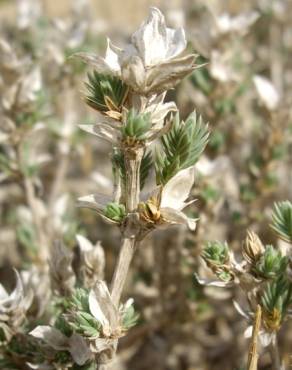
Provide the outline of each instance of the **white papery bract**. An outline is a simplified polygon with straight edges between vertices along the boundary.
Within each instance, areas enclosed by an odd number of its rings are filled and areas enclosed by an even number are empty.
[[[183,28],[175,29],[166,28],[165,19],[159,9],[152,7],[148,18],[131,37],[131,42],[123,50],[115,46],[108,40],[106,53],[104,58],[88,53],[79,53],[75,54],[97,70],[98,72],[118,76],[137,93],[148,95],[160,93],[173,87],[185,76],[195,68],[194,62],[196,55],[179,56],[186,48],[186,40]]]
[[[150,8],[150,13],[149,17],[132,36],[132,44],[136,49],[138,54],[141,58],[145,66],[148,67],[164,62],[177,56],[186,48],[186,42],[184,30],[180,28],[176,30],[172,29],[166,27],[164,17],[157,8]]]
[[[18,272],[15,269],[16,279],[16,286],[12,293],[8,294],[4,287],[0,284],[0,327],[3,331],[6,338],[9,341],[13,335],[14,329],[18,329],[23,323],[25,319],[27,310],[28,310],[32,302],[33,294],[31,289],[26,290],[24,287],[23,282]]]

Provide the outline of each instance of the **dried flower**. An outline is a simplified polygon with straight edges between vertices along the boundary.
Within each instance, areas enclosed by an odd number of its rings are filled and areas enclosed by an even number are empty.
[[[246,239],[243,245],[242,252],[242,254],[245,260],[251,265],[255,265],[258,260],[264,252],[265,248],[258,236],[257,234],[252,231],[248,231]]]
[[[56,242],[53,247],[49,263],[50,269],[50,274],[52,290],[57,294],[61,296],[67,295],[71,293],[74,287],[76,279],[75,275],[72,268],[72,264],[73,256],[72,252],[68,249],[60,242]]]
[[[87,63],[95,68],[98,72],[118,76],[137,93],[147,95],[158,94],[173,87],[179,82],[197,66],[194,63],[196,56],[194,55],[180,56],[186,47],[186,41],[184,32],[182,28],[175,30],[166,27],[164,17],[158,9],[153,7],[151,8],[149,17],[132,36],[131,43],[122,50],[115,46],[108,40],[107,50],[104,58],[91,54],[85,53],[77,53],[76,56],[80,57]]]
[[[186,202],[194,182],[194,167],[190,167],[179,172],[166,183],[163,187],[159,187],[152,192],[148,197],[145,202],[141,202],[139,205],[139,211],[141,220],[146,223],[149,227],[165,227],[169,225],[181,224],[186,225],[193,231],[196,227],[197,219],[193,219],[186,216],[182,211],[188,205],[194,201]]]
[[[0,330],[3,331],[4,337],[8,342],[16,332],[20,330],[21,325],[25,322],[26,314],[32,302],[33,296],[32,290],[25,291],[22,280],[18,272],[15,269],[16,279],[16,286],[12,293],[9,295],[3,286],[0,283]]]
[[[105,254],[100,242],[97,242],[94,246],[87,238],[77,233],[76,237],[80,251],[81,263],[81,273],[83,282],[85,287],[91,287],[95,284],[96,280],[103,279],[104,275],[105,261]]]

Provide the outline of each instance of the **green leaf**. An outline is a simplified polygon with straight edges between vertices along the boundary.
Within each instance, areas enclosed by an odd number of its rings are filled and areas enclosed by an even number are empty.
[[[92,73],[88,73],[88,81],[86,85],[88,92],[88,94],[85,99],[87,104],[92,107],[92,108],[102,112],[110,111],[111,110],[120,111],[128,95],[129,90],[128,86],[123,83],[119,78],[110,75],[98,73],[97,71],[93,71]]]
[[[152,153],[149,151],[144,153],[141,163],[140,172],[140,189],[142,190],[145,184],[146,180],[148,176],[153,163]]]
[[[282,202],[276,203],[275,206],[274,211],[272,216],[273,222],[271,226],[276,232],[280,238],[289,243],[292,243],[292,203],[289,201],[284,201]]]
[[[191,78],[192,81],[196,88],[199,88],[205,95],[209,95],[211,92],[213,87],[212,85],[212,81],[211,79],[207,68],[199,68],[192,73]]]
[[[162,147],[162,151],[158,152],[156,156],[155,166],[156,170],[156,178],[157,184],[164,184],[167,182],[179,171],[194,165],[198,160],[204,149],[208,141],[209,133],[207,127],[203,122],[201,117],[197,117],[196,112],[189,115],[186,121],[180,121],[179,114],[176,115],[173,119],[171,131],[161,137]]]
[[[120,178],[122,182],[124,186],[125,185],[126,177],[126,170],[125,165],[124,156],[122,151],[116,148],[114,148],[112,157],[112,161],[113,167],[112,165],[113,171],[113,175],[115,179],[115,183],[118,183]]]
[[[139,318],[139,314],[135,312],[135,310],[133,306],[131,304],[124,313],[122,317],[122,320],[123,328],[127,330],[136,325]]]

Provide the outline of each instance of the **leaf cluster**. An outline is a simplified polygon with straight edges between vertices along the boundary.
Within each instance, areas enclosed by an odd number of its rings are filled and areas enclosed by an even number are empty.
[[[279,278],[268,283],[261,297],[261,302],[262,306],[267,313],[273,313],[276,309],[280,314],[282,319],[285,314],[289,306],[292,302],[292,284],[286,280],[284,276],[279,277]]]
[[[151,127],[151,117],[150,113],[145,113],[143,114],[137,113],[135,109],[130,109],[126,117],[125,124],[122,129],[122,133],[125,138],[127,137],[136,139],[137,140],[145,140],[145,135],[149,130]]]
[[[282,202],[276,203],[272,217],[273,218],[272,227],[278,235],[280,238],[289,243],[292,243],[292,203],[289,201],[284,201]]]
[[[288,261],[286,256],[282,256],[281,251],[276,249],[272,245],[268,245],[265,250],[264,254],[260,258],[257,263],[256,268],[256,272],[260,275],[265,278],[270,279],[274,278],[284,273],[286,269]]]
[[[101,112],[106,112],[111,110],[116,111],[120,111],[128,95],[129,90],[127,85],[124,84],[123,81],[116,77],[110,75],[99,73],[96,71],[91,72],[93,73],[88,73],[88,82],[85,84],[88,90],[88,94],[85,98],[86,103],[92,108]]]
[[[221,265],[226,263],[229,259],[229,248],[227,243],[225,241],[224,243],[217,241],[210,241],[212,242],[208,242],[202,253],[202,257],[206,260],[212,262],[212,263],[220,266]]]
[[[194,165],[198,160],[204,149],[208,141],[209,132],[207,126],[203,122],[201,117],[197,117],[196,112],[190,114],[186,121],[180,121],[179,114],[174,117],[170,131],[161,137],[162,151],[158,151],[155,164],[156,170],[156,178],[157,184],[164,184],[179,171]]]
[[[124,205],[123,204],[119,204],[114,202],[111,202],[107,204],[107,205],[104,212],[105,216],[111,219],[112,220],[119,222],[121,222],[126,215],[126,210]]]
[[[211,241],[213,242],[208,242],[202,253],[202,257],[206,263],[218,277],[220,279],[224,281],[229,281],[232,277],[228,267],[229,259],[229,247],[226,242],[222,243],[218,241]]]
[[[73,330],[82,335],[86,337],[93,338],[98,337],[101,329],[101,325],[94,317],[90,312],[88,300],[89,293],[87,289],[81,288],[77,288],[71,297],[69,301],[69,310],[70,314],[69,324]]]

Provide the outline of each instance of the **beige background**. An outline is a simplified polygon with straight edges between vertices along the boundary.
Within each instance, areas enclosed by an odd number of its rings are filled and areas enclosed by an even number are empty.
[[[183,0],[108,0],[91,0],[92,6],[97,17],[105,19],[109,21],[114,25],[119,25],[125,23],[125,21],[130,23],[134,26],[144,18],[148,11],[149,6],[160,6],[170,8],[182,5]],[[71,0],[39,0],[44,6],[46,14],[50,16],[64,16],[69,14]],[[16,11],[16,6],[17,0],[0,0],[0,20],[8,19],[12,20],[15,19]]]

